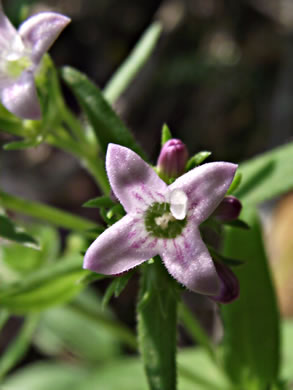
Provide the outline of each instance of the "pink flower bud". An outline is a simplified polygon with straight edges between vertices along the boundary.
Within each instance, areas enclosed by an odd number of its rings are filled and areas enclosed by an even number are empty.
[[[240,213],[242,208],[242,204],[241,203],[236,197],[232,196],[226,196],[219,205],[216,209],[213,214],[216,218],[222,221],[229,221],[237,219]]]
[[[222,263],[214,262],[215,266],[221,282],[221,287],[219,295],[215,296],[210,296],[210,299],[223,304],[229,303],[233,301],[238,298],[239,294],[239,283],[237,278],[234,273],[230,269],[230,268]]]
[[[157,165],[159,174],[164,178],[176,178],[180,176],[185,172],[185,168],[188,158],[188,153],[187,149],[185,145],[181,140],[177,139],[171,139],[166,142],[163,146],[158,159]]]

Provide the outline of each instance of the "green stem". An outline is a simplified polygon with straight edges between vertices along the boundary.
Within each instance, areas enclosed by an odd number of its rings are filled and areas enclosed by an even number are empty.
[[[118,339],[125,344],[134,351],[137,350],[137,343],[135,335],[124,325],[118,321],[110,318],[104,314],[91,311],[88,307],[86,307],[79,302],[73,302],[69,304],[73,310],[97,322],[106,326],[108,330],[112,331],[112,333],[116,335]]]
[[[153,263],[148,263],[142,267],[143,272],[141,282],[140,291],[140,295],[137,309],[138,313],[138,336],[140,349],[150,390],[160,390],[165,389],[172,390],[176,390],[176,336],[177,314],[177,305],[176,284],[169,276],[158,255]]]
[[[69,137],[64,129],[60,127],[55,133],[50,135],[47,140],[49,144],[63,150],[77,158],[78,158],[82,165],[85,167],[95,180],[97,184],[104,194],[107,195],[110,193],[110,188],[108,180],[104,166],[104,164],[98,156],[98,154],[95,158],[90,155],[86,149],[85,150],[86,145],[83,145],[83,148]]]
[[[83,127],[82,127],[80,122],[72,113],[68,107],[64,103],[61,108],[60,111],[61,111],[61,115],[65,123],[67,124],[78,141],[82,142],[85,145],[89,142],[85,134]]]
[[[0,191],[0,204],[3,208],[11,210],[42,220],[44,220],[54,225],[73,230],[82,232],[98,227],[95,223],[88,220],[84,218],[76,216],[72,214],[58,209],[51,206],[45,205],[41,203],[28,200],[8,194],[3,191]]]

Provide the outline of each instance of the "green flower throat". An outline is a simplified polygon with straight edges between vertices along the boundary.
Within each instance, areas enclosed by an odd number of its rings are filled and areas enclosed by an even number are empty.
[[[170,203],[157,203],[157,202],[153,204],[146,210],[144,219],[146,230],[156,237],[161,238],[174,238],[181,234],[183,230],[187,223],[187,216],[182,220],[178,220],[171,214],[170,207]]]

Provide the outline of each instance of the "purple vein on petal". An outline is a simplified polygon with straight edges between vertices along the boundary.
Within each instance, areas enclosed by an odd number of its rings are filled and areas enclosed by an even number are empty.
[[[135,230],[134,231],[130,231],[127,235],[127,239],[129,240],[135,237],[137,233]]]
[[[135,241],[131,244],[131,248],[133,249],[137,249],[142,248],[142,246],[146,243],[149,238],[149,236],[147,236],[145,237],[140,239],[136,241]]]
[[[165,201],[165,196],[161,193],[157,191],[155,191],[155,194],[160,197],[162,201]]]
[[[176,253],[177,257],[179,262],[184,264],[185,263],[184,258],[184,256],[182,252],[181,247],[177,244],[175,239],[172,239],[173,243]]]
[[[157,245],[158,239],[157,238],[153,239],[148,245],[148,248],[153,248]]]
[[[140,202],[144,203],[144,205],[148,205],[148,201],[147,203],[146,200],[137,192],[134,191],[131,193],[134,198]]]
[[[190,250],[191,247],[188,241],[185,236],[185,232],[181,232],[183,233],[181,235],[183,239],[184,248],[187,250]],[[187,233],[188,233],[188,229],[186,232]]]
[[[156,200],[153,195],[151,191],[150,192],[149,188],[146,187],[144,183],[141,183],[140,186],[141,191],[145,194],[153,201],[155,201]]]

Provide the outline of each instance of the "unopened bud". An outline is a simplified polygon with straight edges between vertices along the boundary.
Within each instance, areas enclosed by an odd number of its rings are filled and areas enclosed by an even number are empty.
[[[188,158],[188,153],[187,149],[185,145],[181,140],[177,139],[171,139],[166,142],[163,146],[159,156],[157,165],[158,169],[158,173],[164,178],[168,179],[169,178],[176,178],[180,176],[185,172],[185,168]]]
[[[231,271],[229,267],[219,262],[215,262],[215,267],[220,279],[221,285],[220,291],[219,295],[215,296],[210,296],[209,298],[217,302],[225,304],[233,301],[238,298],[239,294],[239,283],[237,278],[233,272]]]
[[[242,208],[242,204],[241,203],[236,197],[230,195],[225,197],[216,209],[213,214],[216,218],[222,221],[231,221],[237,219],[240,213]]]

